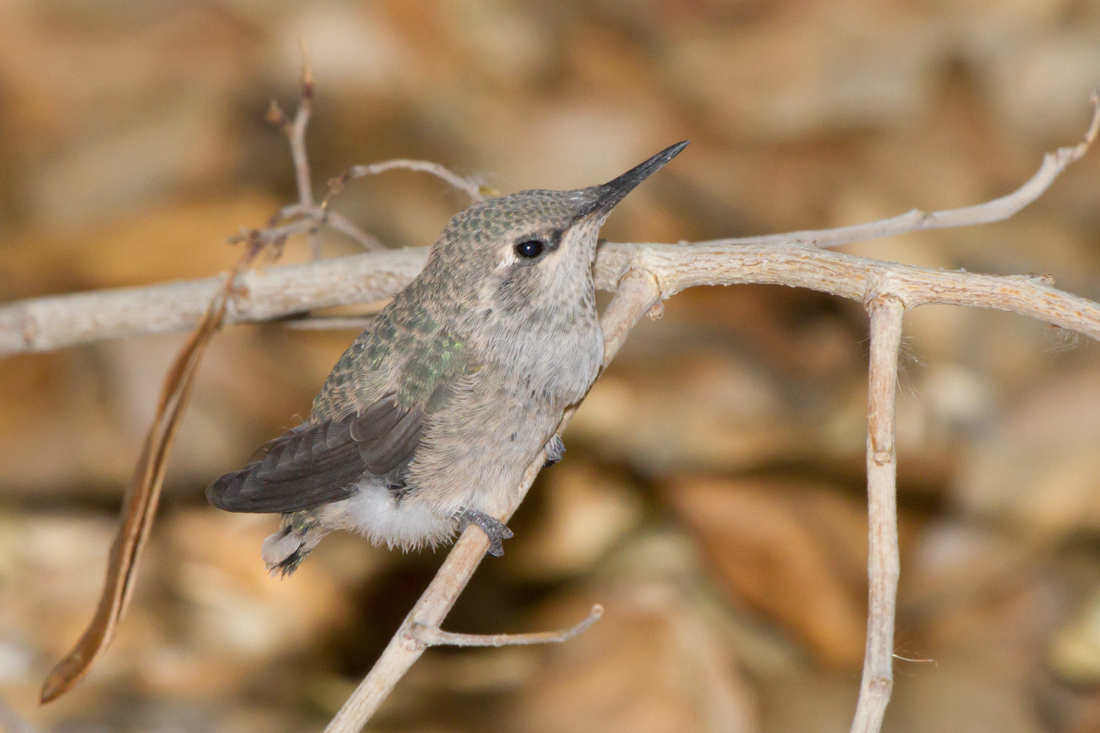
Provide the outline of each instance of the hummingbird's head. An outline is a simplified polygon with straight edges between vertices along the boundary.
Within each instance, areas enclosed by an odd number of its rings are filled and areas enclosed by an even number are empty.
[[[599,229],[612,210],[630,191],[681,152],[688,145],[688,140],[668,148],[606,184],[570,191],[529,190],[480,202],[457,214],[449,223],[431,252],[425,273],[449,282],[443,289],[479,308],[497,307],[509,311],[550,307],[565,299],[575,298],[590,281]]]

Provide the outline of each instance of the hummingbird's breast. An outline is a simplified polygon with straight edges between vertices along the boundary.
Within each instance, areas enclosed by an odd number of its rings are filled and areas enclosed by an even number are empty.
[[[593,307],[591,314],[580,311],[537,318],[524,325],[484,327],[469,339],[479,352],[481,367],[455,393],[454,398],[433,415],[422,442],[424,446],[410,466],[408,476],[409,494],[404,502],[431,504],[437,513],[452,514],[461,509],[472,509],[496,516],[509,507],[522,484],[522,473],[555,433],[566,407],[581,400],[597,376],[603,355],[603,336]]]
[[[581,399],[597,376],[603,357],[603,335],[595,305],[594,288],[590,281],[569,293],[545,291],[519,306],[504,310],[488,306],[475,316],[478,322],[472,324],[473,340],[478,341],[486,356],[519,385],[529,398],[561,409]]]

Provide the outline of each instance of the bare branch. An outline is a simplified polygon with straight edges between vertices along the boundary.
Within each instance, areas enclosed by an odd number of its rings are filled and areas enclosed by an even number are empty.
[[[282,128],[290,145],[300,205],[307,208],[314,208],[310,166],[305,141],[305,136],[312,112],[313,92],[313,77],[308,42],[304,38],[300,40],[303,59],[301,78],[301,96],[295,117],[292,122],[273,100],[268,115],[268,120]],[[319,231],[319,226],[313,226],[306,230],[309,251],[312,259],[316,260],[321,258]]]
[[[869,517],[869,553],[868,557],[869,599],[867,640],[859,701],[851,729],[852,733],[878,733],[892,690],[893,642],[897,591],[900,568],[896,505],[896,481],[895,406],[898,359],[905,305],[896,296],[868,292],[867,306],[870,313],[870,349],[868,407],[867,466]]]
[[[584,632],[602,616],[604,609],[597,603],[586,618],[572,627],[556,631],[516,634],[500,634],[490,635],[457,633],[444,631],[439,628],[416,623],[410,629],[406,638],[406,643],[416,646],[425,647],[445,645],[463,647],[498,647],[518,645],[527,645],[565,642]]]
[[[261,229],[244,229],[237,235],[229,237],[227,241],[232,244],[247,241],[251,241],[258,245],[274,245],[281,246],[290,237],[298,234],[307,233],[316,227],[307,219],[299,219],[280,226],[272,226]]]
[[[335,230],[344,234],[355,241],[364,249],[368,251],[380,250],[386,248],[377,238],[363,231],[348,218],[330,209],[323,209],[324,216],[322,220]]]
[[[269,226],[274,227],[282,221],[296,217],[302,217],[307,218],[321,225],[326,225],[346,235],[368,251],[375,251],[385,249],[384,245],[375,237],[362,231],[358,226],[344,216],[326,207],[310,204],[299,203],[284,207],[272,217]]]
[[[350,733],[360,731],[400,679],[423,653],[424,647],[406,642],[415,625],[438,628],[486,554],[488,539],[484,532],[471,525],[463,532],[439,570],[371,670],[325,729],[325,733]],[[631,272],[624,277],[616,295],[608,306],[601,320],[605,335],[604,368],[610,362],[630,331],[658,300],[660,293],[653,278],[642,273]],[[525,473],[521,489],[511,509],[499,519],[506,522],[522,500],[545,462],[545,451],[540,451]],[[575,406],[566,412],[558,430],[559,436],[575,410]]]
[[[665,299],[685,288],[704,285],[769,284],[803,287],[861,301],[871,282],[889,282],[891,290],[910,308],[925,304],[954,304],[1011,311],[1100,339],[1100,305],[1056,289],[1046,277],[1004,276],[926,269],[822,250],[804,245],[762,245],[696,244],[688,245],[603,243],[597,257],[595,273],[597,288],[613,291],[622,275],[632,269],[652,273]],[[105,339],[189,329],[197,323],[222,280],[212,279],[30,299],[0,307],[0,357],[31,351],[47,351]],[[420,271],[428,250],[409,248],[248,271],[239,278],[240,291],[228,307],[226,323],[262,322],[337,305],[366,304],[395,295]]]
[[[707,244],[771,244],[788,243],[805,244],[825,248],[901,234],[932,229],[957,227],[996,222],[1009,218],[1041,196],[1068,165],[1080,159],[1087,151],[1100,131],[1100,89],[1090,96],[1093,112],[1089,126],[1081,141],[1075,146],[1061,148],[1045,155],[1039,170],[1023,185],[1008,195],[978,205],[929,213],[916,209],[896,217],[879,221],[831,229],[802,231],[772,235],[715,240]]]
[[[0,307],[0,357],[30,351],[46,351],[104,339],[159,332],[188,330],[197,323],[223,280],[217,277],[147,287],[116,289],[79,294],[32,299]],[[226,323],[262,322],[336,305],[371,303],[394,295],[420,271],[426,258],[426,249],[394,250],[249,271],[238,277],[236,297],[228,304]]]
[[[829,246],[937,226],[966,226],[1008,217],[1044,192],[1066,166],[1084,155],[1100,129],[1100,96],[1093,94],[1093,117],[1081,143],[1047,155],[1040,170],[1013,194],[984,204],[925,215],[918,212],[853,227],[678,245],[604,243],[596,262],[597,287],[613,289],[620,276],[632,266],[652,272],[661,284],[662,298],[697,284],[769,283],[805,287],[854,299],[862,298],[867,278],[891,278],[908,308],[931,302],[1011,310],[1098,338],[1100,331],[1093,303],[1050,288],[1048,280],[935,271],[815,250],[810,244]],[[220,281],[213,278],[193,282],[26,300],[0,308],[0,357],[27,351],[44,351],[109,338],[192,328],[197,323]],[[369,302],[393,295],[411,281],[427,256],[425,250],[405,249],[247,273],[244,292],[230,306],[226,323],[263,321],[330,306]],[[244,233],[274,241],[309,229],[300,222],[274,227],[281,219],[298,215],[324,220],[368,247],[377,242],[327,209],[328,198],[356,171],[368,175],[398,168],[422,170],[441,176],[479,201],[482,195],[476,184],[428,161],[397,160],[354,168],[330,185],[330,192],[320,207],[302,203],[286,207],[273,218],[272,229]],[[270,117],[283,126],[292,124],[274,103]]]
[[[440,178],[456,188],[465,192],[474,203],[484,200],[483,187],[472,179],[460,176],[440,164],[430,161],[402,159],[395,159],[372,164],[352,166],[345,173],[329,182],[329,191],[325,198],[323,205],[348,182],[358,178],[375,175],[391,170],[402,169],[428,173]]]

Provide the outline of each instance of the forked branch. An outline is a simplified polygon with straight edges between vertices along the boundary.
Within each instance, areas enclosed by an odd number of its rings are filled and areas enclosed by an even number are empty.
[[[250,239],[279,246],[290,236],[306,233],[311,260],[320,260],[321,254],[319,231],[322,226],[327,226],[347,236],[368,251],[385,249],[383,244],[342,215],[329,209],[327,196],[320,206],[315,203],[312,187],[311,169],[305,139],[312,113],[314,88],[311,59],[307,42],[303,39],[301,43],[303,58],[300,100],[294,119],[288,117],[275,100],[271,101],[267,116],[268,121],[279,126],[287,137],[294,166],[298,203],[284,207],[271,218],[266,229],[248,230],[235,239]]]
[[[870,282],[887,282],[909,308],[925,304],[947,304],[991,308],[1015,312],[1094,337],[1100,337],[1100,319],[1091,301],[1054,288],[1048,277],[1004,276],[927,269],[844,254],[806,245],[658,244],[604,243],[599,249],[595,271],[596,286],[613,292],[621,276],[633,269],[644,270],[656,278],[666,298],[686,288],[705,285],[772,284],[808,288],[861,302]],[[47,351],[107,339],[181,330],[194,326],[223,280],[211,279],[29,299],[0,307],[0,357],[19,353]],[[426,259],[427,249],[400,249],[255,270],[242,274],[237,297],[227,306],[226,324],[266,322],[332,306],[373,303],[395,295],[417,275]]]
[[[804,287],[860,300],[868,278],[893,278],[907,285],[901,296],[910,308],[924,302],[999,308],[1046,320],[1048,312],[1056,315],[1055,325],[1096,335],[1096,322],[1078,318],[1086,301],[1050,288],[1017,287],[1024,281],[1050,285],[1045,279],[989,276],[924,269],[823,251],[819,248],[937,227],[979,224],[1006,218],[1039,197],[1068,165],[1085,154],[1100,129],[1100,95],[1092,95],[1093,115],[1080,143],[1046,155],[1040,169],[1015,192],[983,204],[928,214],[914,211],[899,217],[850,227],[675,245],[606,243],[600,248],[595,271],[597,287],[613,291],[620,277],[633,266],[648,270],[660,279],[664,297],[694,285],[765,283]],[[221,281],[218,277],[190,282],[31,299],[0,307],[0,357],[27,351],[46,351],[104,339],[192,328],[200,319]],[[242,293],[229,306],[226,323],[263,322],[331,306],[370,303],[395,295],[420,271],[428,253],[423,249],[401,249],[272,268],[245,274]],[[328,200],[343,180],[352,178],[351,171],[335,183],[322,206],[290,205],[273,218],[268,229],[245,231],[241,238],[253,236],[277,239],[308,231],[318,223],[327,223],[369,248],[382,246],[327,207]],[[424,170],[460,187],[477,201],[483,193],[477,184],[431,162],[398,160],[351,168],[365,175],[398,168]],[[280,222],[294,216],[307,217],[280,226]]]
[[[861,278],[853,261],[835,253],[812,252],[804,245],[786,245],[803,251],[788,253],[786,278],[762,279],[757,268],[730,273],[729,243],[718,243],[700,259],[707,244],[691,246],[693,257],[686,262],[659,245],[640,245],[620,267],[617,293],[604,315],[603,326],[609,337],[605,350],[605,368],[643,313],[656,312],[661,299],[692,285],[755,281],[807,286],[862,300],[871,314],[871,353],[869,371],[867,462],[869,509],[869,575],[870,589],[867,641],[860,696],[852,726],[852,733],[878,733],[892,690],[893,636],[900,565],[896,513],[895,390],[903,314],[906,308],[936,301],[1016,310],[1100,338],[1100,305],[1053,290],[1046,278],[998,278],[932,271],[867,261]],[[326,728],[326,733],[355,733],[360,731],[423,649],[403,647],[399,640],[420,624],[436,629],[480,562],[488,541],[479,531],[473,540],[468,529],[372,670]],[[1100,107],[1094,94],[1094,115],[1083,144],[1056,155],[1054,173],[1043,173],[1052,159],[1049,155],[1038,175],[1049,176],[1040,188],[1045,189],[1069,161],[1084,155],[1100,124]],[[1005,209],[1002,199],[967,210],[977,224]],[[544,456],[540,454],[527,470],[518,505],[540,469]],[[941,217],[955,226],[966,224],[965,216]],[[770,257],[762,251],[756,264],[766,270]],[[571,416],[572,411],[565,414],[559,434]],[[877,230],[870,224],[860,236]],[[819,267],[798,267],[811,261]],[[419,622],[418,611],[430,617]],[[884,223],[882,231],[897,225]],[[920,221],[937,221],[921,216]]]
[[[313,107],[313,80],[311,59],[307,42],[303,38],[301,42],[303,61],[301,79],[301,95],[298,107],[293,121],[289,119],[276,102],[272,100],[268,114],[269,121],[280,126],[286,135],[290,146],[300,206],[304,209],[314,209],[311,173],[307,150],[305,143],[305,137]],[[318,225],[307,229],[307,240],[311,258],[315,260],[320,259],[321,255]]]

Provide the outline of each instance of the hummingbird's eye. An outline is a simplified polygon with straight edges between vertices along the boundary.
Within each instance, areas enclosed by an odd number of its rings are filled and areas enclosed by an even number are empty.
[[[536,258],[542,254],[544,250],[544,243],[538,240],[526,240],[516,244],[514,250],[519,257],[530,259]]]

